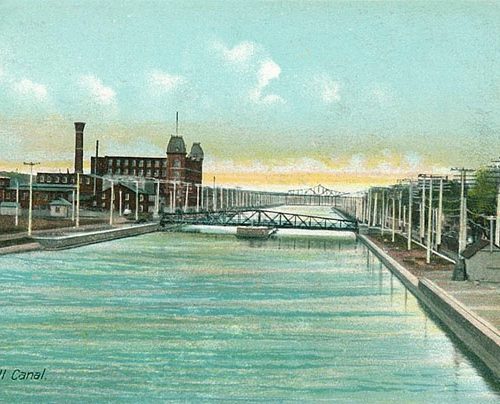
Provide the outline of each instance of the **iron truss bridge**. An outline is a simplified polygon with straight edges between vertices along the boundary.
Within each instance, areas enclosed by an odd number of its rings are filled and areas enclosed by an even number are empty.
[[[288,190],[288,195],[303,195],[326,196],[332,196],[336,197],[341,196],[346,194],[345,192],[341,192],[327,188],[320,184],[312,188]]]
[[[231,210],[217,211],[213,212],[209,211],[188,213],[167,213],[163,214],[160,224],[162,227],[185,224],[232,226],[265,226],[275,228],[323,230],[349,231],[358,232],[358,223],[354,220],[297,214],[266,210],[254,209],[248,210]]]

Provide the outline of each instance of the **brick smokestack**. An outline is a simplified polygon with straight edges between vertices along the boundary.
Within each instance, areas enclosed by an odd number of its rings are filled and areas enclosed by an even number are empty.
[[[75,122],[75,154],[74,173],[83,173],[83,134],[85,123],[83,122]]]

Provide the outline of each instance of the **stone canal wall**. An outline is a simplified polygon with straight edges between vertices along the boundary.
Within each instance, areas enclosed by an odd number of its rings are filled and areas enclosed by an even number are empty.
[[[498,329],[462,304],[433,282],[425,278],[419,279],[411,273],[383,250],[364,235],[357,235],[359,239],[381,260],[383,264],[391,270],[420,302],[444,323],[446,327],[466,345],[492,372],[496,378],[500,380],[500,334]]]
[[[158,223],[150,223],[148,224],[134,225],[97,231],[53,236],[37,236],[32,238],[41,245],[43,249],[50,250],[57,250],[77,247],[90,244],[139,235],[158,231]]]

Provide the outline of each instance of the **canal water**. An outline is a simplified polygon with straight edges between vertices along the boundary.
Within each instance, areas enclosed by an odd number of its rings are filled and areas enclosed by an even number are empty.
[[[481,369],[422,309],[416,300],[364,246],[349,238],[289,236],[263,241],[237,240],[234,235],[214,234],[157,233],[59,252],[38,252],[0,257],[0,369],[7,369],[7,375],[0,383],[0,400],[33,402],[108,401],[144,402],[163,401],[303,401],[334,400],[340,402],[499,402],[498,388]],[[16,368],[25,371],[45,371],[44,380],[19,381],[8,377]]]

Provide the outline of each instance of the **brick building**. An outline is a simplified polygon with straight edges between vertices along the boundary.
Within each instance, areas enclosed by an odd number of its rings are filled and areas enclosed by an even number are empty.
[[[49,206],[51,201],[61,198],[72,202],[72,193],[76,190],[77,174],[80,178],[80,205],[85,208],[93,208],[99,210],[109,210],[111,203],[111,179],[115,186],[115,209],[128,209],[134,212],[136,201],[136,191],[139,199],[139,212],[154,212],[155,198],[158,191],[160,199],[159,209],[167,207],[178,208],[187,206],[192,207],[196,206],[197,196],[197,186],[201,185],[204,154],[200,144],[194,142],[188,155],[183,136],[172,135],[168,143],[166,156],[125,156],[121,155],[99,156],[99,141],[96,145],[96,155],[91,157],[91,173],[86,175],[83,171],[83,155],[85,122],[75,122],[74,173],[38,172],[33,187],[33,207]],[[13,188],[9,178],[0,177],[0,201],[15,201],[15,188]],[[29,185],[23,183],[20,187],[20,201],[22,208],[26,207],[29,199]]]

